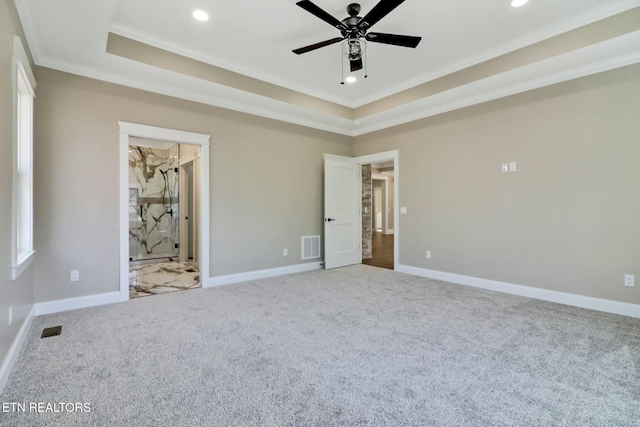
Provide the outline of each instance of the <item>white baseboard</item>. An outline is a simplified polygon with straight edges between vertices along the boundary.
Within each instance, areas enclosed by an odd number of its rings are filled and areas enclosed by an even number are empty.
[[[496,291],[532,298],[552,302],[610,313],[623,315],[640,319],[640,305],[568,293],[532,287],[491,280],[426,269],[404,265],[399,265],[396,271],[427,278]]]
[[[271,277],[310,271],[322,269],[324,264],[324,263],[320,261],[316,262],[307,263],[284,267],[269,269],[248,272],[222,276],[210,277],[202,286],[206,288],[254,280]]]
[[[34,304],[35,316],[51,314],[66,311],[122,302],[120,291],[114,292],[43,302]],[[203,287],[205,288],[236,283],[270,277],[322,269],[323,267],[323,262],[312,262],[290,266],[249,272],[223,276],[213,277],[203,282]]]
[[[121,302],[121,296],[119,291],[112,292],[85,296],[51,301],[36,303],[34,307],[36,316],[57,313],[72,310],[85,308]]]
[[[9,350],[0,367],[0,396],[3,392],[15,362],[16,361],[23,346],[34,317],[35,317],[35,306],[33,306],[21,326]]]

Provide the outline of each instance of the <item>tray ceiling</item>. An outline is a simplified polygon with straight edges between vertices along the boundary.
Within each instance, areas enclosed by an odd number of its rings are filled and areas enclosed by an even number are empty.
[[[422,36],[422,43],[415,49],[368,43],[367,54],[368,78],[356,71],[357,82],[341,85],[341,47],[337,44],[298,56],[292,53],[293,49],[338,36],[338,31],[299,7],[291,0],[222,2],[207,0],[160,1],[156,0],[62,0],[56,1],[14,0],[36,64],[68,72],[344,134],[357,135],[483,101],[640,61],[640,18],[637,10],[640,0],[533,0],[519,8],[510,7],[510,0],[407,0],[375,26],[375,31]],[[334,0],[313,0],[319,6],[339,19],[346,17],[346,2]],[[529,59],[507,66],[494,62],[516,52]],[[625,28],[610,31],[605,19],[618,16]],[[208,22],[197,22],[191,14],[197,8],[211,15]],[[561,36],[582,27],[588,29],[574,33],[579,40],[567,48],[567,38]],[[378,2],[362,0],[362,17]],[[488,60],[497,64],[494,73],[481,68]],[[457,80],[446,76],[459,76],[466,71],[467,76]],[[546,41],[545,53],[541,53],[540,43]]]

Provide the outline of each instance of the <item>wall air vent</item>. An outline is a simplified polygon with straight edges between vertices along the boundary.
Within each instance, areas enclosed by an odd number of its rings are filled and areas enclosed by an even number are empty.
[[[320,258],[320,235],[316,236],[302,236],[302,260]]]

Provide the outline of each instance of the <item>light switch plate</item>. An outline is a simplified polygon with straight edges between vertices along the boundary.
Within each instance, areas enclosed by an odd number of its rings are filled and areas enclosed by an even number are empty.
[[[400,214],[407,214],[407,208],[405,207],[400,207]]]

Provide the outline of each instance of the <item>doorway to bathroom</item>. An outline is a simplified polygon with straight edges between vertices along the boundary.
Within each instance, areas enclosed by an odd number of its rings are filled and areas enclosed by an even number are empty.
[[[200,156],[200,147],[166,141],[151,140],[143,138],[130,137],[129,144],[129,297],[134,298],[201,287],[197,254],[194,247],[197,242],[197,227],[194,223],[196,213],[197,193],[194,188],[198,180],[195,172]]]
[[[121,244],[120,293],[123,300],[196,288],[203,286],[203,279],[208,277],[208,173],[208,135],[204,135],[128,123],[120,122],[121,132],[120,144],[121,162]]]

